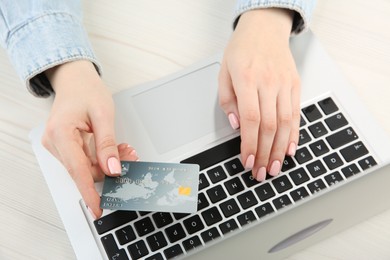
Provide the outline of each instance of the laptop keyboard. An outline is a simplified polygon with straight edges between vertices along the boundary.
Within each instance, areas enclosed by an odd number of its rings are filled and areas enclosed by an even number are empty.
[[[339,185],[355,175],[377,164],[375,160],[343,112],[331,96],[302,108],[299,142],[295,157],[285,157],[280,175],[275,177],[267,176],[266,180],[260,183],[253,178],[250,171],[245,171],[239,159],[240,145],[240,138],[236,137],[224,143],[182,161],[184,163],[198,163],[201,171],[199,180],[198,211],[194,214],[151,212],[115,211],[93,222],[96,233],[108,259],[169,259],[179,256],[184,256],[193,249],[199,249],[211,241],[239,231],[245,226],[260,222],[267,215],[274,214],[283,208],[292,206],[297,202],[310,196],[315,196],[333,185]]]

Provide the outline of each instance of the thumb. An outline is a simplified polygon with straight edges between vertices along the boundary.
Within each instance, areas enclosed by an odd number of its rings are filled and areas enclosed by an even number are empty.
[[[106,120],[113,117],[105,117],[103,121],[101,117],[100,120],[95,120],[96,123],[93,128],[94,133],[95,141],[96,154],[98,161],[100,167],[104,173],[110,175],[114,175],[121,174],[121,167],[118,150],[115,139],[114,126],[113,120]]]
[[[119,158],[118,151],[114,136],[110,134],[101,136],[96,135],[95,143],[96,147],[96,151],[99,164],[102,170],[106,174],[110,174],[112,175],[121,174],[121,166]]]

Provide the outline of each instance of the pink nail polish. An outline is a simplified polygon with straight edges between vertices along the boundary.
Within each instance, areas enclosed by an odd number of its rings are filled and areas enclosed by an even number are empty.
[[[237,129],[239,128],[239,123],[238,119],[234,113],[230,113],[228,116],[229,121],[232,128],[236,130]]]
[[[261,167],[257,172],[256,180],[259,182],[261,182],[265,180],[266,178],[266,169],[265,167]]]
[[[88,207],[88,210],[94,220],[98,219],[97,218],[96,216],[91,209],[91,208]]]
[[[278,175],[280,171],[281,165],[279,161],[275,160],[272,164],[269,172],[270,175],[274,176]]]
[[[254,164],[254,155],[250,154],[252,155],[249,155],[246,161],[245,165],[245,169],[247,169],[248,170],[253,168]]]
[[[111,174],[121,174],[122,168],[121,170],[121,165],[118,159],[114,157],[112,157],[108,159],[108,167]]]
[[[291,142],[288,149],[288,155],[291,156],[295,156],[296,150],[296,144],[293,142]]]

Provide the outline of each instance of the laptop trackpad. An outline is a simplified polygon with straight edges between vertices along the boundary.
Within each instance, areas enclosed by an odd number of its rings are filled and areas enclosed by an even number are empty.
[[[225,115],[218,105],[218,84],[217,77],[220,67],[220,63],[214,63],[160,85],[131,97],[136,111],[139,116],[144,128],[158,153],[162,154],[189,143],[208,134],[216,132],[221,129],[229,126],[228,122]]]

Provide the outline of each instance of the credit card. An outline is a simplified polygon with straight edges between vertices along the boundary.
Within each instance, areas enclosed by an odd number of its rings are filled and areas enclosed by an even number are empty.
[[[166,163],[156,162],[131,161],[121,161],[122,169],[121,177],[110,177],[106,175],[103,187],[100,205],[102,209],[142,211],[168,212],[189,213],[193,213],[197,211],[199,175],[199,165],[195,164]]]

